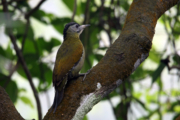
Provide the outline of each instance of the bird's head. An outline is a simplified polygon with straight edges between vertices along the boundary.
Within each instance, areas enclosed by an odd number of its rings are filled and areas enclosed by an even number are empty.
[[[64,41],[66,37],[69,36],[74,37],[72,36],[76,37],[80,37],[79,36],[82,32],[87,26],[91,26],[89,24],[85,25],[80,25],[74,22],[69,22],[71,23],[66,24],[63,32],[64,39]]]

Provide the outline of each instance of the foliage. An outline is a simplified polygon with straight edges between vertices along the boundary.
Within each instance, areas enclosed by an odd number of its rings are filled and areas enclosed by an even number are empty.
[[[129,116],[133,116],[137,119],[141,120],[148,119],[163,119],[163,116],[169,113],[174,113],[174,119],[179,115],[180,111],[179,106],[180,101],[177,96],[180,96],[179,89],[171,87],[167,90],[163,78],[164,72],[168,70],[169,74],[173,69],[177,72],[173,75],[170,76],[176,76],[179,80],[180,76],[179,67],[180,61],[180,57],[178,53],[179,46],[176,44],[180,41],[179,33],[180,35],[180,20],[178,19],[180,16],[180,10],[179,6],[175,6],[175,7],[162,16],[159,21],[163,24],[168,36],[167,43],[162,50],[159,51],[153,46],[148,58],[145,62],[141,64],[133,74],[121,85],[106,98],[103,99],[110,101],[114,96],[122,98],[116,106],[112,106],[114,114],[117,120],[123,120],[130,119]],[[24,18],[25,14],[32,9],[26,0],[19,2],[15,1],[9,2],[10,24],[6,24],[6,20],[2,19],[0,26],[3,27],[12,29],[13,33],[17,40],[18,45],[22,52],[26,64],[31,74],[32,78],[36,78],[38,82],[36,89],[39,93],[46,92],[52,85],[52,67],[55,63],[50,60],[43,60],[55,51],[61,43],[59,39],[54,37],[47,39],[44,36],[40,37],[35,37],[35,31],[32,24],[32,18],[44,25],[52,26],[58,33],[62,35],[65,24],[73,20],[73,18],[67,16],[63,17],[59,17],[52,13],[49,13],[42,9],[38,9],[28,18]],[[85,72],[98,62],[99,62],[108,48],[115,40],[121,32],[123,24],[131,2],[131,0],[100,0],[102,1],[94,0],[77,0],[77,5],[75,10],[73,1],[63,0],[62,1],[71,13],[75,15],[74,21],[80,24],[90,24],[91,26],[82,33],[81,39],[85,48],[86,54],[85,62],[81,72]],[[22,77],[27,80],[27,77],[12,46],[13,46],[8,37],[8,43],[6,47],[2,44],[0,46],[0,85],[4,87],[14,103],[19,99],[29,106],[34,107],[31,101],[32,98],[25,97],[20,95],[21,92],[26,92],[26,88],[20,88],[17,84],[18,78],[12,78],[13,73],[17,73]],[[136,117],[136,111],[142,112],[141,110],[145,111],[146,115],[142,114],[141,117]],[[138,106],[135,112],[132,108],[132,106]],[[156,66],[156,68],[151,68],[151,64]],[[152,91],[155,85],[158,89]],[[144,83],[150,80],[149,85]],[[156,105],[155,109],[150,106]],[[170,14],[175,11],[175,15]],[[87,116],[83,119],[88,120]],[[0,7],[1,13],[2,11],[2,7]],[[3,34],[7,34],[7,30]],[[176,81],[178,85],[180,81]],[[170,79],[165,79],[170,81]]]

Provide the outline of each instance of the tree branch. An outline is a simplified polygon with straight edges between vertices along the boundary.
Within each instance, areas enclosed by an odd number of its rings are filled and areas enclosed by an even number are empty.
[[[73,12],[72,16],[71,21],[74,21],[75,13],[76,15],[77,4],[77,0],[74,0],[74,5]]]
[[[15,107],[13,103],[4,89],[0,86],[0,99],[1,97],[0,102],[0,111],[1,119],[4,120],[24,120],[18,112]]]
[[[26,39],[28,34],[30,23],[30,22],[29,18],[26,19],[27,23],[26,21],[25,31],[23,36],[22,43],[21,51],[23,51],[25,42]]]
[[[31,75],[28,69],[24,59],[21,52],[18,47],[15,41],[16,41],[16,40],[13,34],[9,33],[9,36],[14,46],[14,48],[18,57],[18,59],[19,59],[22,66],[28,79],[32,90],[36,101],[38,111],[38,115],[39,119],[40,120],[42,119],[42,115],[40,101],[38,95],[38,94],[35,87],[33,82],[32,79]]]
[[[16,43],[16,39],[12,32],[11,28],[8,28],[8,34],[10,38],[12,43],[13,43],[14,47],[15,50],[19,60],[23,68],[28,79],[34,95],[36,101],[38,112],[38,114],[39,120],[43,119],[42,118],[41,108],[40,101],[38,95],[38,94],[32,81],[32,78],[30,73],[25,62],[21,52]],[[8,12],[8,9],[6,0],[2,0],[3,7],[3,11],[6,13]],[[9,15],[10,14],[5,14],[6,20],[7,18],[7,23],[5,24],[9,24],[9,21],[8,20],[10,19]]]
[[[152,1],[146,0],[134,0],[128,12],[124,26],[120,36],[116,40],[107,51],[105,55],[97,65],[91,69],[91,71],[86,77],[85,81],[81,82],[82,78],[81,76],[76,80],[68,82],[68,84],[65,89],[64,97],[61,104],[58,107],[55,113],[48,111],[44,119],[49,120],[51,119],[56,120],[60,119],[63,120],[82,120],[85,115],[90,111],[93,106],[97,103],[105,96],[115,89],[124,80],[131,75],[134,70],[148,57],[150,49],[151,49],[152,41],[154,35],[154,31],[158,18],[167,10],[171,7],[178,3],[178,0],[150,0]]]
[[[25,17],[26,19],[30,17],[35,11],[39,9],[39,7],[47,0],[41,0],[36,7],[27,13],[26,13]]]

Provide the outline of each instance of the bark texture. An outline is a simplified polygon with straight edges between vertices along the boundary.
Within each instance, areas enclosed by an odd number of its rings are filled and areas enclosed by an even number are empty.
[[[24,120],[21,116],[17,111],[16,108],[15,108],[13,103],[10,99],[8,95],[4,89],[0,86],[0,119],[3,120]]]
[[[152,41],[156,24],[159,17],[167,10],[178,3],[179,0],[134,0],[128,12],[125,23],[124,27],[121,34],[114,43],[107,51],[105,55],[102,59],[96,66],[92,68],[90,73],[86,77],[85,81],[82,82],[82,77],[79,78],[68,83],[65,89],[64,97],[61,104],[58,107],[55,114],[49,110],[43,120],[70,120],[72,119],[77,120],[81,120],[86,113],[91,110],[92,107],[97,103],[105,96],[115,89],[124,80],[147,58],[152,45]],[[19,120],[24,119],[20,115],[16,110],[13,104],[4,90],[0,86],[0,115],[3,120],[8,120],[15,119]]]
[[[150,49],[151,49],[152,41],[154,34],[155,27],[158,19],[163,13],[171,7],[178,3],[178,0],[134,0],[128,12],[125,23],[124,27],[121,34],[114,43],[107,51],[105,55],[102,59],[96,66],[92,68],[90,73],[86,77],[85,81],[82,82],[82,77],[70,82],[66,87],[63,100],[56,110],[55,114],[49,111],[44,118],[46,120],[52,120],[50,119],[57,120],[55,119],[68,120],[75,119],[81,120],[83,115],[79,115],[79,109],[86,109],[84,115],[97,103],[106,95],[112,91],[119,85],[119,81],[125,80],[140,64],[142,62],[148,57]],[[90,101],[90,102],[94,103],[93,104],[82,107],[86,102],[88,103],[87,97],[95,99]],[[97,89],[98,82],[102,87],[99,89]]]

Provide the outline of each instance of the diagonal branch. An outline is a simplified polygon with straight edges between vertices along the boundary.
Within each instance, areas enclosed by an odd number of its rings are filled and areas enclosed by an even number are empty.
[[[8,28],[8,34],[10,38],[12,43],[13,43],[14,47],[15,50],[19,60],[22,66],[29,81],[31,87],[33,91],[34,96],[36,101],[38,111],[38,115],[39,119],[40,120],[42,119],[42,115],[40,101],[38,95],[38,94],[33,83],[31,75],[28,69],[22,54],[20,49],[18,47],[16,43],[16,39],[12,32],[11,28]],[[6,13],[8,12],[8,9],[6,0],[2,0],[3,7],[3,11]],[[8,20],[10,19],[9,15],[10,14],[5,14],[5,16],[7,20],[7,24],[9,24],[9,21]]]
[[[17,69],[20,63],[20,62],[19,58],[16,64],[11,70],[9,75],[8,76],[8,80],[5,82],[4,87],[5,89],[11,80],[11,78],[13,74]],[[27,21],[25,28],[25,31],[23,37],[22,43],[21,52],[23,52],[24,46],[25,41],[28,33],[29,29],[30,22],[28,18]]]
[[[74,0],[74,5],[73,12],[72,16],[71,21],[74,21],[75,13],[76,15],[77,4],[77,0]]]
[[[21,51],[23,51],[25,42],[26,39],[28,34],[30,23],[30,22],[29,18],[26,19],[27,23],[26,21],[25,31],[23,36],[22,43]]]
[[[0,106],[1,104],[0,108],[0,112],[1,120],[24,120],[18,112],[15,107],[13,103],[8,95],[4,89],[0,86],[0,99],[1,97],[0,102]]]
[[[39,7],[47,0],[41,0],[36,7],[27,13],[26,13],[25,17],[26,19],[30,17],[35,11],[39,9]]]
[[[49,111],[44,118],[44,120],[52,120],[50,119],[57,120],[59,119],[64,120],[82,120],[85,115],[91,110],[93,106],[99,102],[102,98],[106,96],[118,86],[137,69],[138,66],[148,57],[151,47],[155,28],[158,18],[167,10],[178,3],[178,0],[134,0],[128,12],[124,26],[120,36],[116,40],[107,51],[105,55],[97,65],[92,68],[90,72],[86,77],[86,79],[82,82],[83,77],[80,77],[76,80],[68,82],[64,93],[64,97],[61,103],[58,107],[55,113]]]

